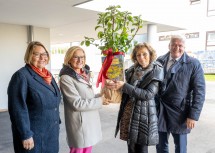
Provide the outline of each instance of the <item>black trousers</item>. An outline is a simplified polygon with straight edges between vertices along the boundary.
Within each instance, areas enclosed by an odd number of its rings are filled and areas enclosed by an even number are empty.
[[[128,153],[148,153],[148,146],[144,145],[136,144],[131,142],[127,142],[128,146]]]

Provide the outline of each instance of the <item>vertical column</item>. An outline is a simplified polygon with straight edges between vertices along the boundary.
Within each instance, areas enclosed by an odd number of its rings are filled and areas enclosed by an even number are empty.
[[[27,35],[28,43],[27,41],[28,45],[31,41],[34,41],[34,35],[33,26],[32,25],[28,25],[27,28]]]
[[[156,49],[157,39],[158,39],[157,36],[157,25],[152,24],[148,24],[147,27],[147,42],[152,45],[152,47]]]

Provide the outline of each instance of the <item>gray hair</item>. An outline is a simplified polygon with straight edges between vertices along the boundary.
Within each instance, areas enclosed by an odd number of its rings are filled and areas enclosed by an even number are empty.
[[[179,40],[183,42],[185,45],[186,40],[185,36],[181,35],[172,35],[170,40],[170,44],[175,40]]]

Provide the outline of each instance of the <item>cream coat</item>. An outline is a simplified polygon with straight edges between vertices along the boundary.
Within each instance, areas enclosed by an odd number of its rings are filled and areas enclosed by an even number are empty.
[[[88,147],[94,145],[99,142],[102,138],[102,134],[100,121],[99,110],[102,106],[102,99],[101,97],[97,97],[94,93],[91,85],[86,82],[82,79],[77,79],[72,77],[68,75],[62,75],[60,81],[60,86],[63,97],[64,102],[65,122],[67,135],[67,139],[69,147],[82,148]]]

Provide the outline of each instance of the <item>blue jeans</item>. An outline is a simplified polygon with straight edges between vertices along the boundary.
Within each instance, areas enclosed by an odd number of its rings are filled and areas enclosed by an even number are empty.
[[[175,146],[175,153],[187,153],[187,134],[175,134],[171,133],[173,137]],[[159,132],[159,143],[156,147],[157,151],[157,153],[169,153],[169,146],[168,141],[170,133],[166,132]]]

